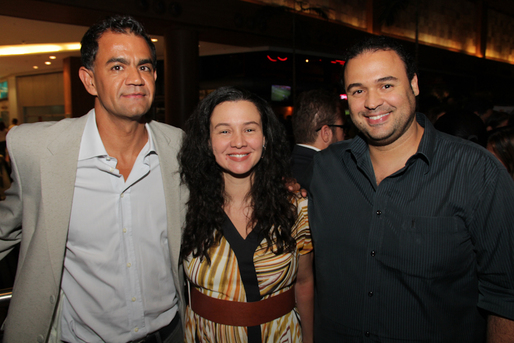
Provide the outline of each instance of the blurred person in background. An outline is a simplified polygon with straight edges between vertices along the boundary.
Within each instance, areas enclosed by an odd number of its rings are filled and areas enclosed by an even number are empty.
[[[313,157],[317,152],[327,148],[331,144],[345,139],[345,133],[348,125],[342,112],[337,95],[324,90],[310,90],[300,94],[295,104],[292,118],[293,132],[296,144],[293,149],[291,157],[291,163],[292,173],[297,182],[304,187],[306,186],[305,174],[309,166],[312,162]]]
[[[2,120],[0,123],[0,155],[2,155],[2,159],[5,159],[6,153],[6,139],[7,131],[8,131],[4,122]]]
[[[485,125],[479,117],[473,113],[465,110],[450,110],[439,118],[434,124],[434,127],[439,131],[471,141],[485,147],[487,142],[487,133]]]
[[[487,144],[487,149],[500,160],[514,180],[514,127],[504,127],[497,130],[488,137]]]
[[[491,131],[501,127],[506,127],[509,123],[510,116],[508,113],[500,111],[493,111],[491,115],[489,116],[485,122],[487,131]]]
[[[464,105],[464,109],[472,112],[478,116],[485,124],[489,118],[493,113],[493,107],[494,107],[492,102],[485,99],[477,98],[475,97],[469,101]]]
[[[13,127],[18,126],[18,120],[17,118],[13,118],[11,122],[11,124],[8,128],[7,131],[8,131],[13,128]]]

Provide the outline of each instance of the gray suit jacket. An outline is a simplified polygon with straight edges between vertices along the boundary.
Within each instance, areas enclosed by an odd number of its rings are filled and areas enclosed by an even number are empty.
[[[88,114],[78,119],[67,119],[57,122],[22,125],[9,132],[7,142],[13,169],[12,175],[13,183],[11,187],[6,193],[7,199],[0,202],[0,258],[4,257],[17,243],[21,243],[18,266],[11,303],[5,325],[4,342],[43,342],[47,340],[54,314],[58,303],[68,229],[70,218],[80,143]],[[181,144],[182,130],[155,121],[149,124],[153,135],[162,173],[167,212],[167,226],[173,277],[179,298],[179,307],[182,318],[185,308],[183,274],[179,257],[181,236],[185,215],[185,206],[188,196],[187,190],[179,181],[177,154]]]

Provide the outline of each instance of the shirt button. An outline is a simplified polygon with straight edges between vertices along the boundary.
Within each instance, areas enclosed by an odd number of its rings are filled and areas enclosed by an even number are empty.
[[[132,299],[132,302],[135,302],[136,301],[136,297],[132,297],[131,301]]]
[[[129,267],[131,267],[131,263],[127,263],[127,267],[131,268]]]
[[[110,157],[106,157],[106,160],[109,161],[112,159]]]
[[[108,170],[112,173],[114,170],[115,169],[111,168]]]
[[[127,231],[126,227],[125,229],[124,227],[122,231],[124,232],[122,233],[124,233],[128,232]]]
[[[37,338],[37,342],[39,343],[43,343],[44,341],[44,336],[42,335],[38,335]]]
[[[134,330],[135,333],[136,331],[136,334],[139,330],[140,329],[136,327]]]
[[[376,214],[379,215],[383,214],[382,213],[381,210],[377,210]]]
[[[124,197],[124,193],[123,192],[120,196],[122,199]]]
[[[368,291],[368,296],[371,297],[373,296],[373,292],[371,290],[369,293]]]
[[[370,332],[368,331],[366,331],[365,334],[366,337],[369,337],[370,336]]]
[[[375,257],[375,252],[373,249],[371,252],[371,256],[374,257]]]

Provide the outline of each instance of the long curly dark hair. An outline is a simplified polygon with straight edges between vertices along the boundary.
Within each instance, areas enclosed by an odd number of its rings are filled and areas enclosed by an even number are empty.
[[[265,238],[275,254],[294,250],[296,243],[291,234],[291,229],[296,219],[296,207],[289,201],[290,193],[284,185],[284,179],[290,176],[289,149],[284,130],[268,103],[257,95],[236,87],[221,87],[203,99],[185,125],[185,135],[179,156],[181,179],[188,186],[190,193],[186,217],[186,225],[183,236],[181,254],[184,259],[192,253],[194,257],[206,258],[209,262],[208,249],[218,243],[221,237],[221,227],[225,219],[225,215],[223,207],[226,200],[223,171],[216,162],[210,142],[210,121],[213,110],[219,104],[229,101],[251,101],[260,113],[266,145],[261,159],[254,168],[251,188],[248,195],[253,209],[250,224],[254,226],[253,230]]]

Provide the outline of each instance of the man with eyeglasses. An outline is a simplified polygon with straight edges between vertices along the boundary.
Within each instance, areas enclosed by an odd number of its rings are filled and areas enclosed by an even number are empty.
[[[296,144],[292,153],[292,172],[298,183],[305,188],[305,178],[304,174],[311,163],[314,156],[317,152],[327,148],[330,144],[344,140],[347,129],[347,124],[344,117],[341,112],[339,101],[337,95],[324,90],[312,90],[301,93],[296,102],[292,119],[293,131]]]

